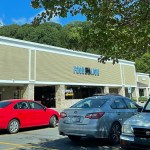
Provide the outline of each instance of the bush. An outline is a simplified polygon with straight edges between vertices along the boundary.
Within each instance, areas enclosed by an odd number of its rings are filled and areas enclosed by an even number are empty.
[[[139,101],[144,102],[148,100],[148,98],[146,97],[139,97]]]
[[[135,101],[136,103],[137,99],[132,97],[131,100]]]

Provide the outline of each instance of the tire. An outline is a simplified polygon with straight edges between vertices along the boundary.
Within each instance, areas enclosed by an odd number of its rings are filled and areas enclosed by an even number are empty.
[[[119,144],[120,140],[121,129],[121,125],[118,123],[116,122],[112,124],[109,135],[109,141],[111,145],[114,145]]]
[[[14,119],[10,121],[8,125],[7,131],[11,134],[14,134],[18,132],[20,127],[20,124],[18,120],[16,119]]]
[[[57,124],[57,120],[56,116],[52,116],[50,119],[49,126],[55,128]]]
[[[68,137],[71,141],[75,142],[80,141],[81,137],[80,136],[68,135]]]

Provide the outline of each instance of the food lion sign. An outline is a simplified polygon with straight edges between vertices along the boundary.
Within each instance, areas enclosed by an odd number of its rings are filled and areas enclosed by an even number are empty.
[[[86,67],[78,66],[74,66],[73,69],[73,73],[76,74],[88,75],[92,75],[99,76],[100,72],[99,69],[95,68]]]

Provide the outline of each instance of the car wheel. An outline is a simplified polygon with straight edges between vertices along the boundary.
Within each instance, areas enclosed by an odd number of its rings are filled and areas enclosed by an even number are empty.
[[[110,130],[109,137],[109,141],[111,145],[115,145],[119,143],[120,139],[121,129],[121,125],[120,124],[116,122],[117,123],[113,123]]]
[[[57,121],[57,120],[56,116],[52,116],[50,119],[50,122],[49,123],[50,127],[54,127],[52,128],[56,127]]]
[[[68,138],[72,141],[78,141],[82,138],[80,136],[68,135]]]
[[[14,119],[10,121],[8,125],[8,128],[7,129],[10,134],[14,134],[18,132],[20,127],[19,121],[16,119]]]

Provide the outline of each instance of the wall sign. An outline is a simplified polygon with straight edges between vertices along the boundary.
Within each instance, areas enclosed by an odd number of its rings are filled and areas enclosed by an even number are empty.
[[[76,74],[88,75],[92,75],[99,76],[99,69],[95,68],[85,67],[78,66],[74,66],[73,69],[73,73]]]
[[[132,87],[130,85],[128,88],[128,93],[131,93]]]

